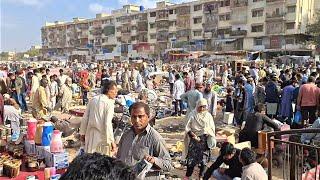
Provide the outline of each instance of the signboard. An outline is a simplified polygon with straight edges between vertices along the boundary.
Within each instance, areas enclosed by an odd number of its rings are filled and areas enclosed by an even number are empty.
[[[281,48],[281,40],[280,36],[271,36],[270,39],[270,48],[273,49]]]

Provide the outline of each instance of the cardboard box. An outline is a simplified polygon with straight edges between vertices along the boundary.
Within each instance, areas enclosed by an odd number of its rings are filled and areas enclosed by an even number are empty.
[[[230,125],[228,124],[233,124],[234,114],[235,113],[225,112],[223,117],[223,121],[224,123]]]
[[[69,165],[68,159],[69,155],[68,152],[56,153],[52,153],[47,150],[44,150],[44,153],[45,163],[47,167],[55,167],[56,169],[60,169],[67,168]]]
[[[25,152],[29,155],[35,155],[36,153],[36,146],[34,141],[26,140],[24,142]]]

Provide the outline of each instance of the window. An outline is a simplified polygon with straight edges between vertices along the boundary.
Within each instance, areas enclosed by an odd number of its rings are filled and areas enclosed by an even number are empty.
[[[156,39],[156,34],[150,34],[150,39]]]
[[[252,17],[262,17],[263,15],[263,11],[265,10],[261,9],[257,9],[259,10],[252,10]]]
[[[287,8],[287,12],[290,13],[295,13],[296,9],[296,8],[295,4],[294,6],[288,6]]]
[[[93,44],[94,42],[94,40],[90,40],[90,44]]]
[[[230,6],[230,0],[225,0],[225,6]]]
[[[175,26],[176,25],[176,21],[170,21],[169,24],[169,26]]]
[[[230,19],[230,14],[226,14],[226,21],[229,21]]]
[[[289,22],[291,23],[286,23],[286,29],[294,29],[295,27],[295,22]]]
[[[117,23],[118,22],[122,21],[121,20],[120,16],[119,18],[116,18]]]
[[[169,14],[174,14],[174,10],[172,8],[170,11],[169,9]]]
[[[171,38],[175,38],[176,37],[175,33],[169,33],[169,36],[167,37]]]
[[[226,14],[224,15],[220,15],[219,17],[219,21],[229,21],[230,19],[230,14]]]
[[[150,23],[150,29],[151,29],[155,28],[155,23]]]
[[[195,5],[194,7],[194,11],[198,11],[202,10],[202,5]]]
[[[262,42],[262,38],[255,38],[254,41],[254,45],[257,46],[263,45]]]
[[[225,21],[225,15],[219,15],[219,21]]]
[[[150,17],[156,17],[156,12],[151,12],[150,15]]]
[[[264,0],[253,0],[253,2],[257,2],[262,1]]]
[[[121,37],[118,37],[117,40],[117,42],[121,42]]]
[[[230,0],[225,0],[223,1],[220,2],[220,7],[230,6]]]
[[[106,42],[105,41],[105,39],[102,39],[102,43]]]
[[[202,36],[202,31],[193,31],[193,35],[196,36]]]
[[[296,44],[293,42],[295,42],[294,38],[288,38],[285,40],[286,44]]]
[[[263,32],[263,25],[252,25],[252,29],[251,32]]]
[[[194,24],[198,24],[202,23],[202,17],[197,17],[199,18],[194,18],[193,21]]]

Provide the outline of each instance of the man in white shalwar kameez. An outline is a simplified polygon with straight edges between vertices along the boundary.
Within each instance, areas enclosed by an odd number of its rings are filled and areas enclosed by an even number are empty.
[[[96,96],[88,102],[87,108],[82,120],[80,130],[81,140],[85,142],[84,152],[89,153],[99,152],[101,148],[101,144],[106,144],[111,149],[111,153],[116,150],[116,146],[114,142],[114,137],[112,124],[112,120],[114,113],[114,106],[115,100],[114,100],[117,95],[117,90],[116,83],[112,81],[108,81],[103,88],[102,94]]]

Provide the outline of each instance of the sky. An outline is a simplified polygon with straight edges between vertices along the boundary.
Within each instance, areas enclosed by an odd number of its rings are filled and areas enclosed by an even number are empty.
[[[0,0],[0,37],[1,41],[0,48],[0,52],[5,51],[13,51],[20,52],[28,50],[33,45],[41,45],[41,28],[46,22],[63,21],[71,21],[73,17],[94,18],[96,13],[109,13],[114,9],[118,9],[127,4],[131,4],[142,5],[146,8],[150,8],[155,7],[157,0]],[[186,2],[193,0],[172,0],[169,2],[178,3]]]

